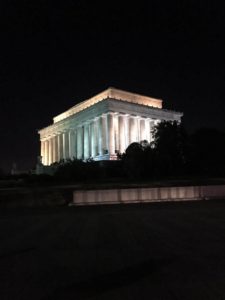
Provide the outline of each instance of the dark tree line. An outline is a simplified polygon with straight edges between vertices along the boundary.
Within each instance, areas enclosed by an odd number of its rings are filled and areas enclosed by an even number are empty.
[[[155,126],[152,133],[154,141],[150,143],[143,141],[139,143],[132,143],[120,157],[122,161],[125,172],[129,177],[138,178],[159,178],[171,176],[176,177],[187,175],[191,176],[195,175],[200,176],[225,176],[225,133],[216,129],[201,129],[190,135],[187,134],[182,124],[176,122],[164,121]]]
[[[98,161],[90,160],[86,161],[75,159],[71,160],[68,160],[64,162],[59,163],[56,167],[56,171],[54,176],[56,180],[62,180],[67,182],[73,180],[71,181],[83,182],[96,181],[94,182],[103,181],[123,176],[125,174],[121,174],[122,167],[122,161]]]

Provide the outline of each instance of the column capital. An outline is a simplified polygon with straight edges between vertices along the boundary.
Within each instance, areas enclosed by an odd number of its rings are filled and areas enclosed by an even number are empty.
[[[99,120],[100,116],[97,116],[92,119],[94,122],[95,122]]]
[[[83,126],[88,125],[91,123],[91,120],[87,120],[83,122]]]
[[[113,116],[118,113],[111,111],[110,111],[105,114],[107,115],[111,115]]]

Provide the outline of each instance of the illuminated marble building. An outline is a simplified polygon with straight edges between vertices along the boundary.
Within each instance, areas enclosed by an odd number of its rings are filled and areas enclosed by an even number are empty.
[[[97,95],[72,107],[72,108],[53,118],[53,124],[40,130],[39,130],[41,146],[41,151],[42,163],[47,166],[62,159],[71,159],[76,158],[85,160],[91,158],[95,160],[116,160],[118,152],[123,153],[131,142],[139,142],[143,140],[152,141],[151,128],[158,122],[162,120],[173,120],[180,121],[183,113],[162,109],[162,100],[157,99],[112,88],[108,89]]]

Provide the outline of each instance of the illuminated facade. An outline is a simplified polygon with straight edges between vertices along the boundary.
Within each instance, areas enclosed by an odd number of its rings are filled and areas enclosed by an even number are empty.
[[[118,152],[123,153],[131,142],[139,142],[143,140],[152,141],[151,128],[158,122],[165,120],[173,120],[180,121],[183,113],[162,109],[162,100],[157,99],[120,90],[114,88],[110,88],[91,98],[76,105],[65,112],[53,118],[53,124],[43,129],[39,130],[41,146],[41,151],[42,163],[45,165],[50,165],[63,159],[71,159],[76,158],[85,160],[91,158],[95,160],[116,160]]]

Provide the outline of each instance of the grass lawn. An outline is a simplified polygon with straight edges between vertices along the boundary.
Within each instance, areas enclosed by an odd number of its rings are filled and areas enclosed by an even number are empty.
[[[72,299],[170,299],[225,299],[225,200],[216,201],[173,203],[157,203],[137,205],[85,207],[43,208],[4,210],[0,211],[0,300]]]

